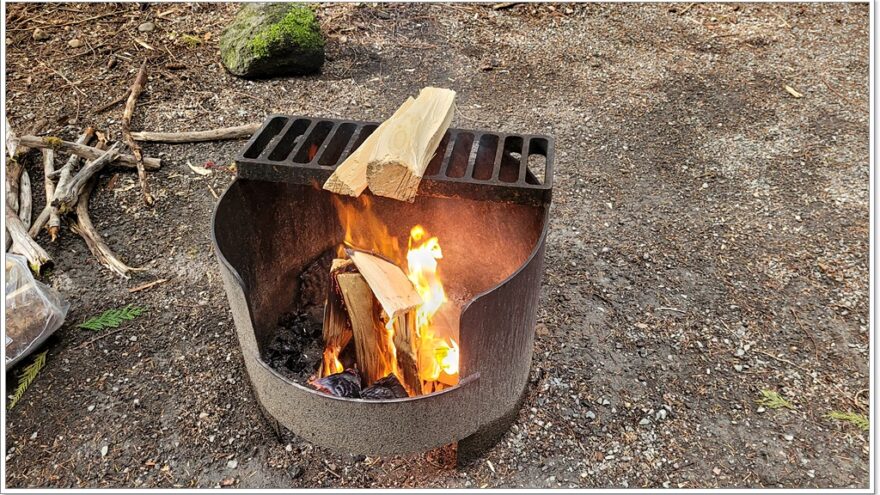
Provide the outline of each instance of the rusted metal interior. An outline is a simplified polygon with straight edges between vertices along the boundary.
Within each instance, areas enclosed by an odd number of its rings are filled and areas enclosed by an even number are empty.
[[[332,397],[289,380],[268,366],[260,357],[283,313],[296,311],[299,274],[327,250],[342,243],[344,235],[331,194],[318,187],[378,124],[274,115],[254,135],[237,158],[238,176],[219,201],[212,220],[214,241],[246,366],[257,398],[268,418],[307,440],[332,449],[358,454],[391,454],[426,450],[458,441],[459,456],[475,455],[496,442],[516,416],[528,379],[552,188],[552,141],[549,137],[450,129],[430,165],[414,204],[373,196],[372,210],[396,237],[406,240],[410,228],[418,223],[442,240],[444,281],[451,296],[463,302],[459,325],[460,383],[431,395],[379,401]],[[542,168],[535,174],[530,163],[539,161]]]

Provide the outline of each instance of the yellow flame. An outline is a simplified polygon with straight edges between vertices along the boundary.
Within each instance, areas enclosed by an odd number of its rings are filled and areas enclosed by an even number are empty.
[[[411,229],[407,255],[407,263],[408,277],[423,300],[423,304],[416,309],[416,331],[419,341],[419,376],[424,381],[436,381],[442,371],[450,375],[458,374],[458,347],[453,339],[447,340],[436,336],[431,324],[432,318],[444,303],[448,301],[438,270],[438,260],[443,257],[438,238],[429,236],[425,229],[419,224]]]

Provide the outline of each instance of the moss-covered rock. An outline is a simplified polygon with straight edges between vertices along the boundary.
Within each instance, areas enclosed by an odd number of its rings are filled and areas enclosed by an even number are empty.
[[[324,61],[324,42],[314,12],[306,5],[287,3],[245,4],[238,13],[233,23],[224,30],[220,40],[221,63],[234,75],[251,78],[259,78],[286,75],[301,75],[319,71]]]

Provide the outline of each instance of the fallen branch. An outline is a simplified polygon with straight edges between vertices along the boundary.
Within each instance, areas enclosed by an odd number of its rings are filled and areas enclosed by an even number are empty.
[[[40,231],[53,214],[58,215],[58,210],[51,204],[56,198],[53,192],[52,196],[47,195],[46,205],[38,217],[28,231],[29,237],[36,238]],[[80,158],[75,154],[71,154],[68,160],[62,168],[46,175],[58,176],[58,180],[55,192],[65,183],[69,181],[72,175],[72,172]],[[89,142],[94,135],[94,128],[88,127],[78,138],[74,144],[79,145],[84,145]],[[42,149],[54,151],[53,147],[45,147]]]
[[[55,154],[53,149],[44,149],[42,151],[44,171],[44,176],[46,199],[46,204],[49,212],[47,223],[47,230],[53,243],[56,239],[60,230],[60,217],[58,211],[50,205],[55,198],[55,186],[50,176],[55,170],[54,166]],[[38,233],[42,226],[36,228]]]
[[[150,194],[146,174],[144,167],[142,151],[139,144],[132,138],[130,126],[132,116],[136,106],[138,98],[144,87],[147,78],[146,73],[146,61],[145,59],[139,70],[131,87],[124,111],[122,121],[122,131],[123,139],[132,151],[133,154],[136,159],[136,166],[139,180],[144,201],[147,206],[153,205],[154,200]]]
[[[63,185],[63,190],[60,185],[56,192],[56,197],[51,204],[58,209],[60,213],[64,213],[73,209],[89,180],[109,163],[113,161],[118,155],[117,149],[120,143],[115,143],[98,158],[89,162],[71,179],[69,183]]]
[[[19,189],[19,204],[18,215],[27,229],[31,225],[33,204],[32,199],[32,190],[30,177],[26,169],[22,168]]]
[[[95,109],[93,113],[97,114],[101,113],[126,100],[130,94],[130,90],[127,90],[125,93],[104,105]]]
[[[83,238],[89,249],[101,264],[123,277],[128,278],[130,272],[146,270],[142,268],[133,268],[120,261],[103,240],[91,222],[88,211],[88,204],[96,179],[91,179],[85,185],[76,204],[77,221],[71,225],[71,229]]]
[[[50,148],[63,151],[77,155],[88,160],[92,160],[96,159],[102,155],[103,151],[93,147],[77,143],[65,141],[52,137],[38,137],[29,135],[21,137],[20,141],[22,145],[30,147],[43,149]],[[137,164],[137,160],[134,156],[122,154],[117,156],[115,163],[128,168],[136,168]],[[156,158],[143,157],[143,167],[148,170],[156,170],[160,168],[162,161]]]
[[[21,175],[21,166],[16,160],[7,160],[7,199],[5,207],[6,228],[11,239],[11,252],[24,255],[28,261],[30,268],[39,275],[43,268],[52,264],[51,258],[27,233],[27,228],[9,200],[10,191],[19,191],[19,179]]]
[[[11,209],[15,212],[17,217],[19,207],[20,194],[19,187],[20,179],[23,168],[19,162],[13,158],[7,158],[6,163],[6,174],[5,203],[6,207]],[[5,250],[8,251],[12,245],[12,235],[7,235],[5,243]],[[17,146],[17,142],[13,147],[13,153]]]
[[[153,132],[132,132],[131,136],[135,141],[152,142],[181,143],[226,140],[248,138],[252,136],[259,128],[261,124],[249,124],[241,126],[215,129],[211,130],[173,133]]]

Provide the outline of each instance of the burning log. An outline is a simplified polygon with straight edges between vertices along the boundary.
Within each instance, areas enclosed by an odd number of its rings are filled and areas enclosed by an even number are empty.
[[[404,201],[413,201],[422,177],[443,136],[446,132],[453,118],[455,92],[447,89],[428,87],[423,89],[408,109],[385,122],[386,126],[379,135],[367,167],[367,183],[374,194]]]
[[[391,349],[388,341],[383,334],[383,324],[379,317],[376,303],[371,290],[364,277],[357,273],[343,273],[336,277],[350,320],[355,347],[356,360],[365,382],[371,384],[386,375],[387,360],[391,353]]]
[[[367,168],[380,137],[390,121],[398,117],[408,110],[415,100],[410,96],[388,120],[384,122],[353,152],[336,169],[324,184],[323,188],[334,193],[357,197],[367,188]]]
[[[338,361],[339,354],[352,339],[352,330],[348,315],[342,301],[342,294],[337,277],[346,270],[350,272],[353,265],[351,260],[335,259],[331,263],[330,278],[324,315],[323,338],[325,348],[321,367],[318,371],[318,377],[326,376],[339,372],[342,368],[342,364]]]
[[[421,394],[421,383],[418,372],[418,353],[415,323],[415,309],[424,302],[403,271],[391,262],[362,251],[347,249],[347,253],[380,304],[393,330],[393,345],[396,350],[395,356],[398,373],[407,389],[414,394]]]

